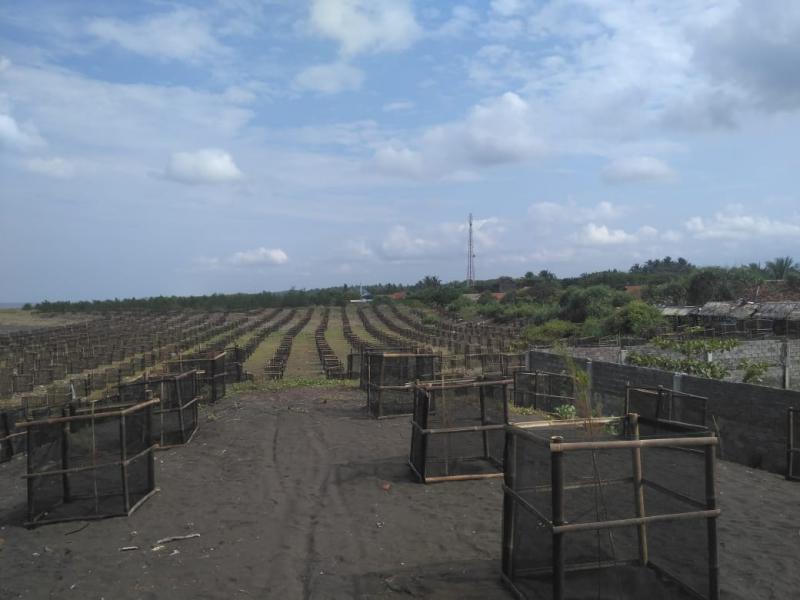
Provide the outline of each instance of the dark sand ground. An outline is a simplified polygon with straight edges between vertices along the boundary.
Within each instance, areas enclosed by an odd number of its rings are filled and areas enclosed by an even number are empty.
[[[362,393],[346,389],[305,388],[279,392],[248,393],[223,399],[188,447],[157,453],[157,483],[162,490],[130,517],[93,522],[83,529],[81,522],[44,526],[30,531],[21,526],[25,496],[21,478],[25,460],[20,457],[0,466],[0,598],[115,599],[390,598],[511,598],[499,579],[501,492],[499,480],[422,485],[411,480],[406,462],[410,427],[406,418],[377,421],[365,417]],[[724,514],[719,523],[723,598],[748,600],[800,598],[800,483],[789,483],[778,476],[722,462],[718,467],[720,502]],[[165,544],[163,549],[152,550],[156,539],[199,532],[200,537]],[[138,546],[138,550],[120,551],[125,546]]]

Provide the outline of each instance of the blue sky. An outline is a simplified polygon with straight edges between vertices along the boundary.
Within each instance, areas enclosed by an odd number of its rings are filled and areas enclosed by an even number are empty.
[[[0,4],[0,302],[268,290],[389,281],[413,282],[430,273],[447,280],[465,278],[466,216],[475,213],[479,278],[544,269],[566,276],[672,254],[699,264],[739,264],[789,254],[799,259],[800,4],[795,1],[662,0],[509,0],[446,2],[363,0],[168,2],[26,2]]]

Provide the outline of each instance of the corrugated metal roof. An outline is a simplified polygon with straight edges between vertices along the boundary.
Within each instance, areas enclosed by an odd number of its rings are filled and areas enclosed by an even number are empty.
[[[701,316],[720,317],[726,317],[730,316],[732,310],[735,305],[729,302],[708,302],[700,308],[697,314]]]
[[[689,316],[696,313],[699,309],[698,307],[690,306],[669,306],[661,308],[661,312],[663,316],[674,316],[678,317],[683,316]]]
[[[794,313],[800,313],[800,302],[788,302],[769,302],[759,303],[756,315],[761,318],[777,320],[784,320]],[[799,320],[796,317],[790,320]]]

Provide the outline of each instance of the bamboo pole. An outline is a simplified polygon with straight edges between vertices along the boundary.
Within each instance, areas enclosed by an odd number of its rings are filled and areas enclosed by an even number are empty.
[[[563,464],[564,456],[562,452],[551,452],[551,504],[553,528],[552,547],[553,577],[552,575],[553,600],[563,600],[565,592],[565,553],[563,532],[555,530],[564,525],[564,475]],[[562,436],[553,436],[551,440],[551,448],[562,444],[563,440]]]
[[[717,527],[717,519],[718,513],[715,486],[715,458],[714,447],[709,445],[705,450],[705,478],[706,502],[707,510],[717,512],[715,516],[707,519],[708,557],[709,589],[709,600],[719,600],[719,569]]]
[[[637,517],[641,518],[646,516],[645,509],[641,453],[641,448],[635,448],[631,450],[633,466],[633,479],[634,497]],[[639,553],[639,557],[641,566],[646,566],[649,560],[646,525],[642,523],[637,526]],[[632,429],[633,439],[638,440],[640,435],[638,420],[638,414],[633,413],[628,415],[628,420]]]

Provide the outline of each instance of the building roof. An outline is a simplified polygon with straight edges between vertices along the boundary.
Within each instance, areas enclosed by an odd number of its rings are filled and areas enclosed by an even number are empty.
[[[692,306],[668,306],[661,308],[661,312],[663,316],[669,316],[676,317],[689,316],[697,313],[700,307]]]
[[[800,302],[795,302],[789,301],[787,302],[766,302],[758,303],[755,316],[759,318],[777,320],[800,320]]]
[[[709,317],[715,317],[741,319],[748,319],[756,312],[756,306],[754,303],[726,302],[708,302],[697,311],[698,316]]]

